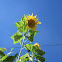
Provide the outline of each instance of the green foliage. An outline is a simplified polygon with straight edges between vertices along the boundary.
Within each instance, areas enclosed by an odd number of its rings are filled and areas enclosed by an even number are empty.
[[[45,54],[45,52],[39,49],[37,48],[39,47],[34,46],[31,44],[26,44],[25,46],[27,51],[28,50],[29,50],[33,52],[39,54],[37,55],[41,55],[41,56]]]
[[[1,57],[5,56],[4,52],[2,51],[6,51],[6,48],[0,48],[0,55]]]
[[[11,52],[13,49],[15,48],[11,48]]]
[[[8,56],[8,55],[12,53],[13,52],[9,52],[9,53],[2,57],[0,60],[1,61],[5,60]]]
[[[18,28],[19,31],[24,33],[28,31],[28,29],[26,29],[25,20],[26,22],[26,16],[24,14],[24,19],[22,16],[22,20],[18,22],[15,21],[16,28],[17,26]]]
[[[28,53],[24,54],[26,55],[21,56],[19,61],[21,62],[28,61],[29,60],[28,55]]]
[[[29,34],[34,36],[40,31],[31,31],[30,29]]]
[[[30,42],[33,42],[33,38],[36,34],[38,31],[32,31],[30,30],[28,35],[25,34],[25,38],[26,36]]]
[[[3,51],[7,50],[4,48],[0,48],[0,57],[1,55],[0,61],[5,62],[13,62],[17,56],[18,54],[18,53],[13,56],[9,56],[9,57],[7,56],[12,53],[14,52],[10,52],[7,54],[5,55]],[[14,49],[12,47],[11,51]]]
[[[39,55],[33,54],[33,55],[37,60],[38,58],[38,62],[44,62],[45,60],[45,58]]]
[[[23,39],[22,34],[22,32],[21,34],[18,30],[17,33],[14,34],[11,38],[12,38],[14,42],[13,43],[15,44],[19,42]]]
[[[16,28],[17,27],[22,27],[24,24],[24,22],[22,21],[17,22],[15,21]]]
[[[13,62],[17,56],[18,54],[17,52],[14,56],[10,56],[8,57],[4,60],[1,62]]]
[[[0,55],[1,57],[5,56],[4,52],[2,51],[0,51]]]
[[[45,52],[41,50],[37,47],[32,45],[33,44],[26,44],[25,47],[28,52],[32,51],[34,53],[33,56],[40,61],[42,62],[46,61],[44,60],[46,59],[41,56],[45,54]]]
[[[3,48],[0,48],[0,51],[3,51]]]
[[[44,62],[45,61],[45,58],[44,57],[42,57],[46,53],[39,48],[38,48],[39,44],[37,46],[34,46],[32,44],[25,44],[25,43],[27,40],[26,40],[26,37],[32,43],[33,42],[33,39],[36,34],[39,32],[37,30],[32,31],[31,29],[28,29],[26,28],[27,25],[26,25],[26,21],[28,21],[27,23],[31,25],[31,23],[33,23],[34,22],[34,25],[36,25],[35,23],[37,22],[34,21],[34,19],[32,20],[31,18],[30,21],[26,18],[26,16],[24,15],[24,18],[22,17],[22,20],[18,22],[15,21],[15,24],[18,29],[18,31],[12,36],[11,37],[13,41],[13,44],[20,43],[21,46],[20,53],[19,53],[19,56],[17,52],[14,56],[9,56],[9,54],[13,53],[12,50],[15,48],[12,48],[11,51],[8,54],[5,55],[3,51],[6,51],[6,49],[5,48],[0,48],[0,57],[1,58],[0,61],[2,61],[2,62],[13,62],[18,55],[18,58],[16,62],[27,62],[27,61],[30,61],[33,62],[36,61],[36,62]],[[27,50],[27,53],[25,55],[21,56],[21,53],[24,47]],[[32,58],[34,57],[39,60],[37,61]],[[33,17],[33,14],[31,16],[29,15],[28,17]],[[21,42],[23,38],[23,42]],[[34,18],[36,18],[36,16]],[[24,44],[26,45],[24,46]],[[30,54],[32,52],[32,54]],[[40,23],[38,22],[38,23]],[[33,21],[33,22],[32,22]],[[33,25],[33,24],[32,24]]]
[[[6,48],[0,48],[0,51],[6,51]]]

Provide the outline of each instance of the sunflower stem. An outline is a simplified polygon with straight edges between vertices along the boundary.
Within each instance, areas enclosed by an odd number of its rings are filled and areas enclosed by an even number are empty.
[[[32,53],[32,62],[33,62],[33,51]]]
[[[25,38],[24,33],[23,31],[23,41],[21,45],[20,54],[19,52],[18,60],[15,62],[19,62],[19,61],[21,54],[23,47]]]

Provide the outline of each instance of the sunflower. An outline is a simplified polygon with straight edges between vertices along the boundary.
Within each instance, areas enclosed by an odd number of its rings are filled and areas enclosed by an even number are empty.
[[[40,50],[40,47],[38,43],[35,43],[34,46],[37,46]]]
[[[29,13],[29,16],[26,16],[27,19],[25,23],[27,25],[26,28],[28,29],[32,29],[30,30],[35,31],[36,27],[37,29],[37,24],[41,24],[41,22],[37,21],[38,19],[36,16],[38,15],[33,16],[33,12],[31,16]]]

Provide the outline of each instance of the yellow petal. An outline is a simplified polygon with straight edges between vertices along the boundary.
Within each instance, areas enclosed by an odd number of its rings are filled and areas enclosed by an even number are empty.
[[[37,21],[37,24],[41,24],[41,22]]]
[[[34,46],[36,46],[40,49],[41,49],[38,43],[35,43]]]
[[[35,21],[39,20],[37,19],[39,18],[36,19],[35,17],[34,20]]]
[[[37,19],[38,21],[38,18]]]
[[[36,20],[36,16],[38,15],[32,16],[35,18]]]
[[[39,47],[39,45],[40,44],[36,43],[33,45]]]
[[[33,16],[33,12],[32,15],[30,16]]]

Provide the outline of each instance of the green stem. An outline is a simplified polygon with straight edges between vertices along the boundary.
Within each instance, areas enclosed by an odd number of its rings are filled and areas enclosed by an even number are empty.
[[[18,61],[16,62],[20,62],[19,61],[21,54],[23,47],[25,38],[24,33],[25,27],[24,25],[23,28],[24,29],[23,32],[23,43],[22,41],[20,52],[18,57]],[[25,21],[24,24],[25,25]]]
[[[16,62],[20,62],[19,61],[21,54],[24,43],[25,37],[24,36],[24,32],[23,34],[23,43],[21,45],[20,54],[19,52],[18,61]]]
[[[32,61],[30,58],[29,52],[26,53],[28,53],[29,61],[33,62],[33,51],[32,54]]]
[[[33,62],[33,51],[32,53],[32,62]]]

